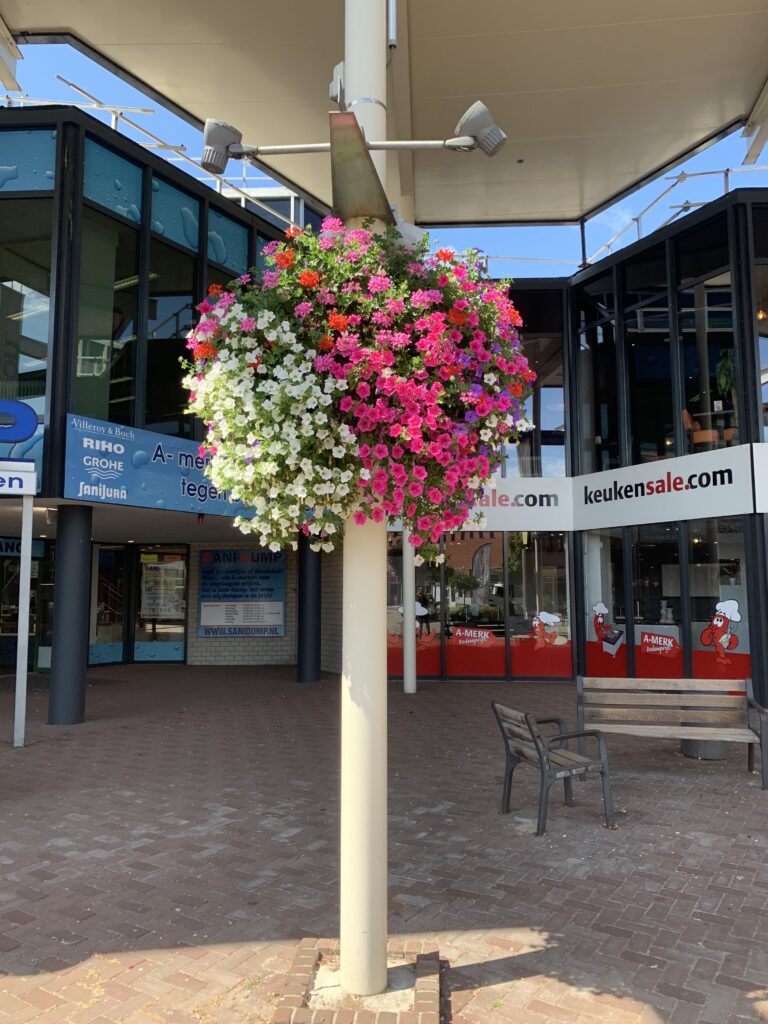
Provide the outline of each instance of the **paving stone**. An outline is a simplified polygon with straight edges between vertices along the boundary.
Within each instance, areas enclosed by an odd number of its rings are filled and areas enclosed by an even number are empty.
[[[30,694],[29,746],[22,752],[0,747],[4,795],[0,853],[0,1024],[117,1024],[232,1024],[273,1019],[279,985],[296,964],[294,984],[304,977],[323,936],[332,947],[338,934],[338,681],[298,687],[290,668],[142,666],[98,670],[114,684],[89,686],[85,726],[48,728],[44,694]],[[534,772],[520,767],[514,777],[511,815],[498,815],[504,756],[488,703],[495,698],[540,715],[559,714],[575,728],[575,698],[570,683],[421,683],[415,697],[390,684],[390,935],[403,951],[419,953],[436,944],[450,965],[443,975],[452,1024],[753,1024],[766,1015],[768,872],[764,863],[768,817],[758,778],[745,773],[740,748],[724,763],[682,759],[677,743],[608,736],[619,831],[602,829],[599,783],[592,779],[575,784],[576,807],[564,807],[561,791],[552,790],[548,836],[534,837],[538,783]],[[10,720],[13,695],[0,692],[0,720]]]

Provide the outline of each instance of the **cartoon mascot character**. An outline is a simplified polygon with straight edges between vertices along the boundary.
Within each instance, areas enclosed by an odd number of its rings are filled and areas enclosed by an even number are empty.
[[[554,631],[553,627],[560,621],[560,616],[544,611],[537,614],[531,621],[531,633],[529,634],[534,640],[534,650],[539,650],[544,648],[557,642],[557,635]]]
[[[727,600],[718,603],[713,616],[710,622],[701,634],[700,641],[704,647],[713,647],[716,655],[716,662],[723,665],[730,665],[731,661],[726,654],[736,649],[739,641],[732,629],[741,619],[737,600]]]
[[[608,613],[608,609],[604,603],[600,601],[593,606],[593,626],[596,636],[599,641],[603,641],[612,633],[612,626],[606,623],[605,617]]]

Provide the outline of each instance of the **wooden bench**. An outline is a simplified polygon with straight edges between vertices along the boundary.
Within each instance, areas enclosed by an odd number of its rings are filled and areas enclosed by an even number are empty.
[[[768,789],[768,733],[765,710],[754,701],[751,680],[655,679],[602,678],[577,677],[577,712],[579,730],[591,725],[603,732],[649,737],[748,743],[748,770],[753,772],[755,744],[761,748],[762,790]]]
[[[505,743],[506,765],[501,807],[501,814],[509,813],[512,777],[517,764],[524,762],[538,768],[540,775],[540,786],[536,835],[544,835],[546,828],[549,788],[561,778],[564,783],[566,805],[574,805],[572,782],[573,776],[583,776],[590,772],[601,773],[606,827],[615,828],[605,741],[598,731],[567,732],[564,720],[556,717],[537,719],[532,715],[492,702],[491,704]],[[587,738],[596,740],[599,756],[592,758],[568,749],[568,740],[577,739],[581,745]],[[540,725],[555,724],[558,731],[550,735],[542,735]]]

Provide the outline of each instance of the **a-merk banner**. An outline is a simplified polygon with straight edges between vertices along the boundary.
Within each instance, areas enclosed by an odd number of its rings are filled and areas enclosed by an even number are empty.
[[[743,445],[676,458],[660,460],[631,467],[573,478],[573,529],[579,530],[744,514],[752,512],[754,507],[752,485],[752,445]]]

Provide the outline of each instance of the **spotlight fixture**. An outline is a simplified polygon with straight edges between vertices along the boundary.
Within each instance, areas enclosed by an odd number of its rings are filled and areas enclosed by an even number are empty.
[[[480,101],[475,101],[460,119],[456,128],[457,135],[453,138],[438,140],[403,140],[365,141],[369,150],[410,150],[415,151],[441,149],[460,151],[471,151],[477,148],[490,157],[495,156],[506,142],[507,136],[495,122],[487,106]],[[200,163],[204,170],[218,174],[224,173],[229,158],[240,159],[285,155],[330,152],[330,143],[314,143],[270,146],[251,146],[242,144],[242,133],[236,128],[222,121],[208,118],[205,123],[203,153]]]

